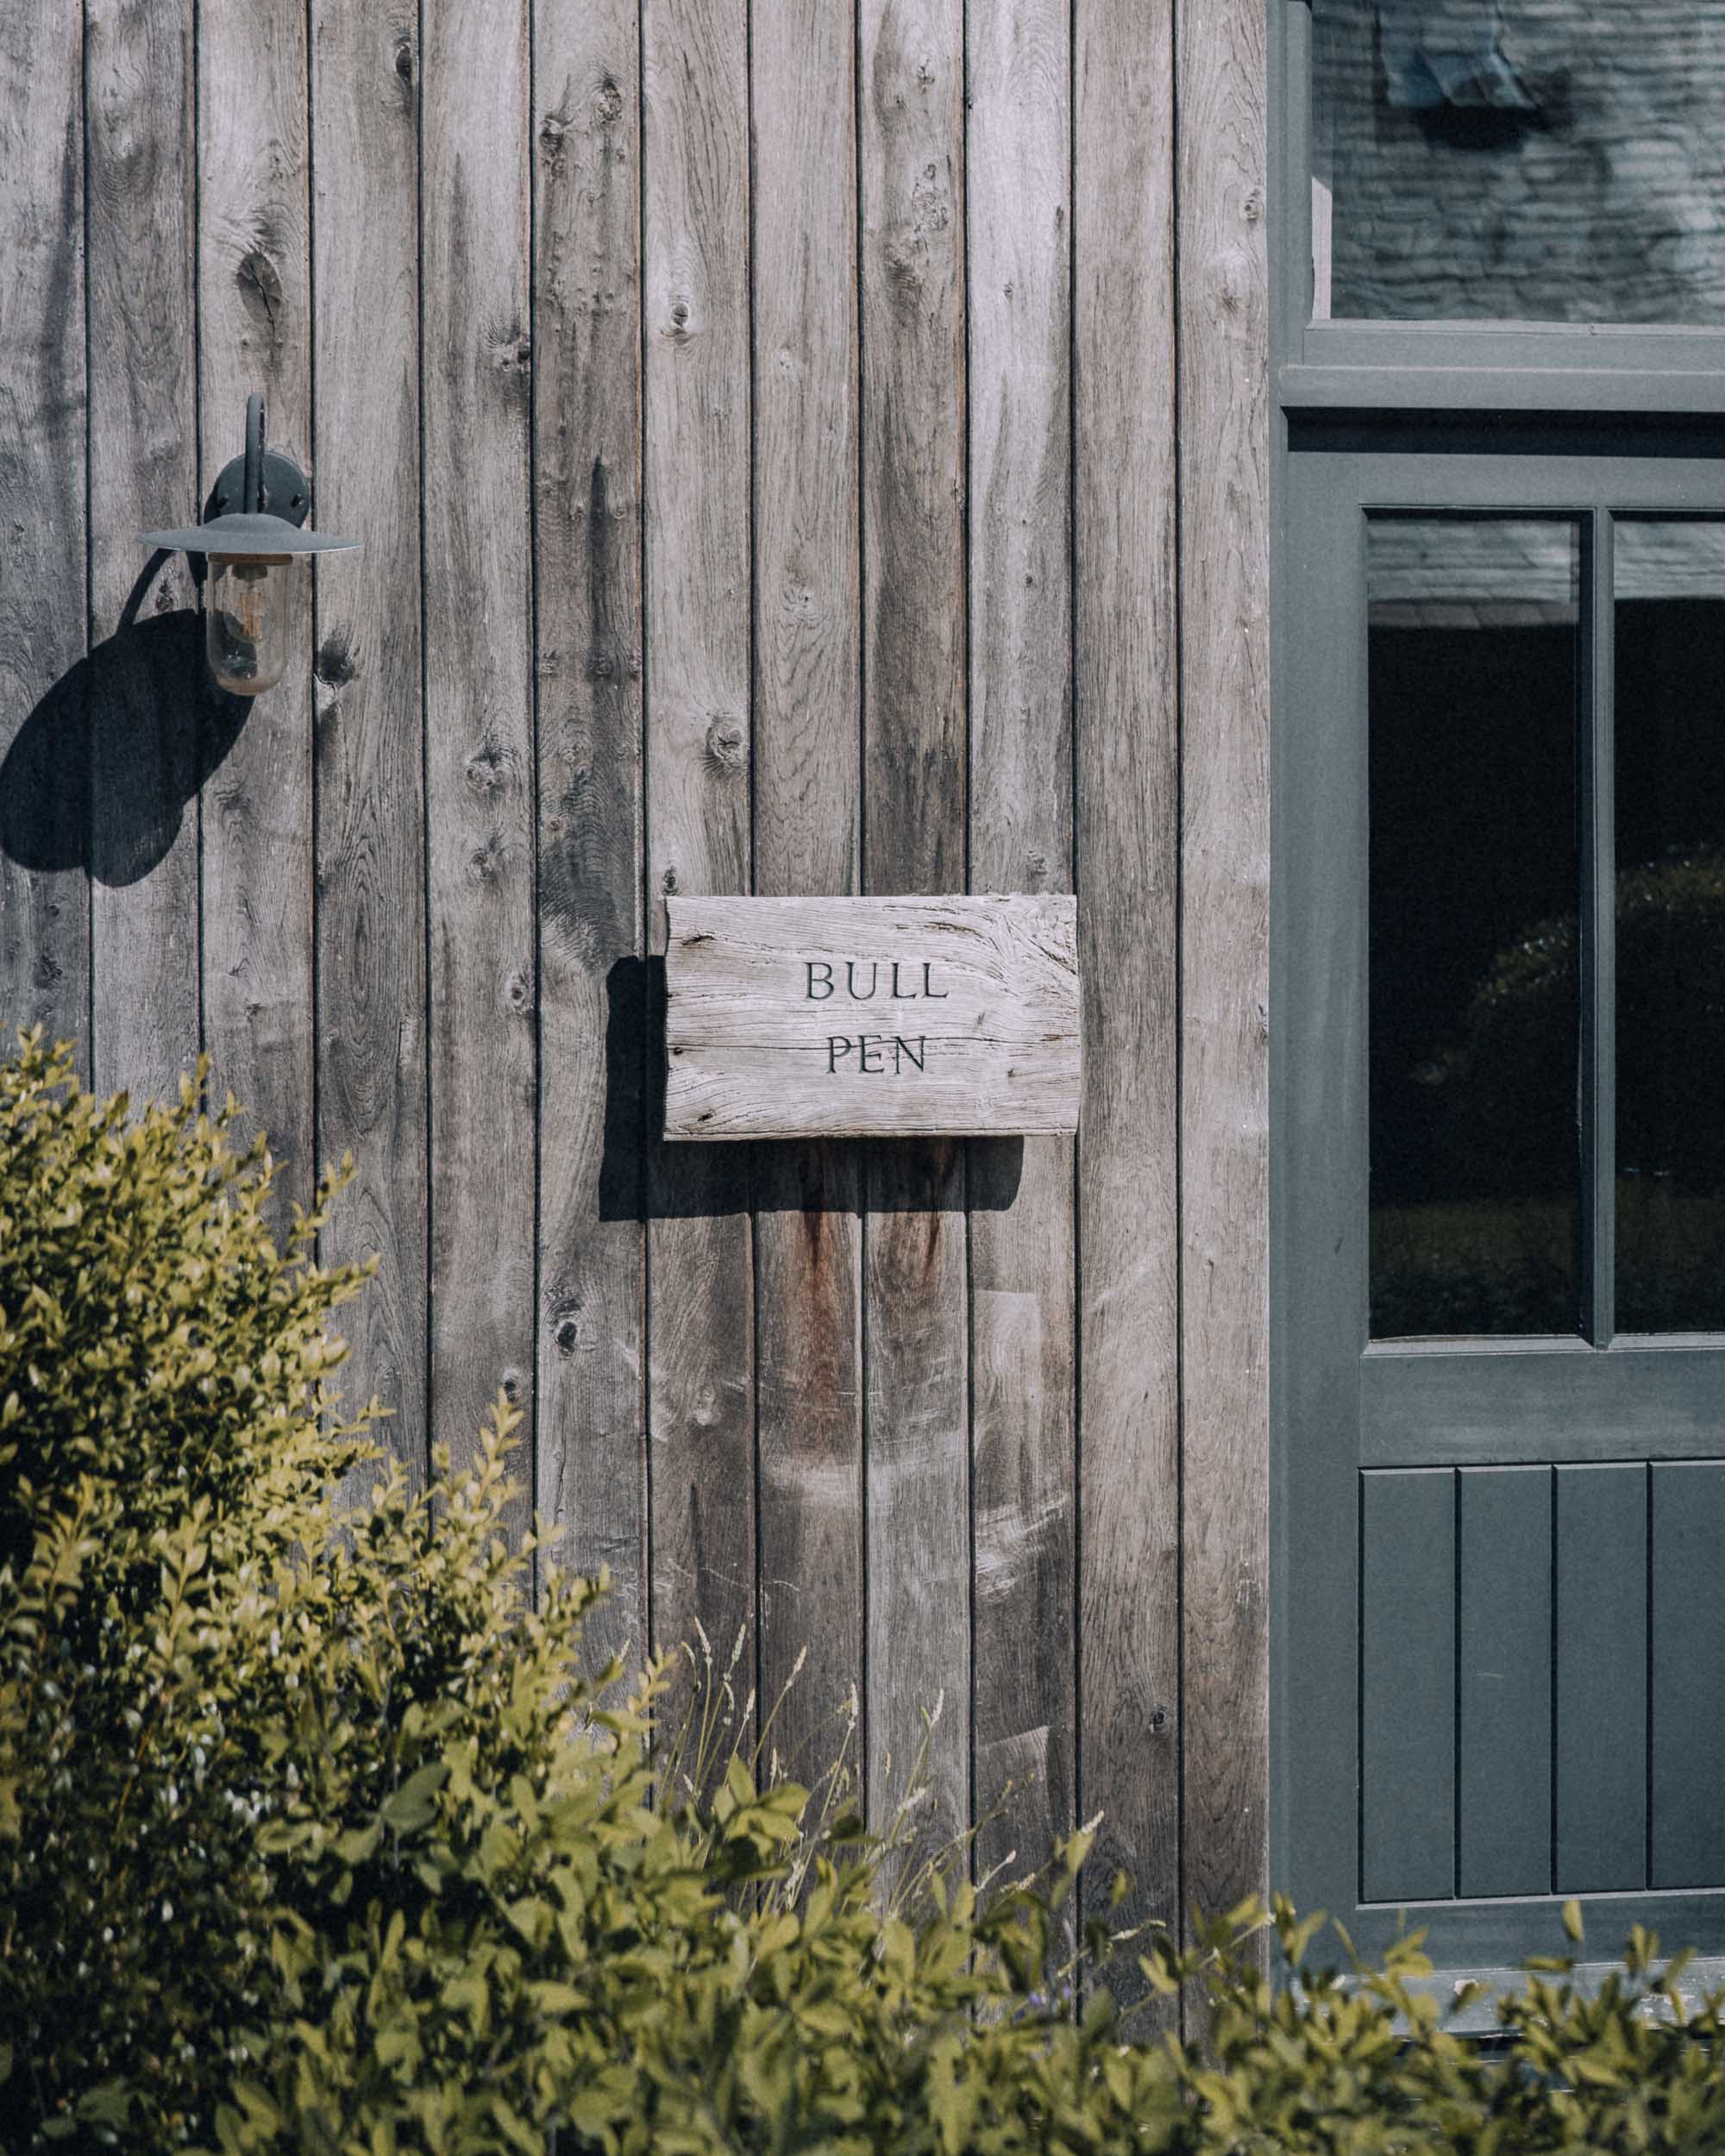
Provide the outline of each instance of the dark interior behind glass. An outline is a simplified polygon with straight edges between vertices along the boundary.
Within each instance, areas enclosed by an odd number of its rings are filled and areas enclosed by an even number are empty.
[[[1725,1330],[1725,524],[1628,519],[1616,525],[1615,548],[1617,1087],[1617,1329],[1628,1332]]]
[[[1374,519],[1369,529],[1371,1330],[1373,1337],[1576,1332],[1580,1324],[1581,1181],[1578,1119],[1578,1048],[1577,729],[1579,653],[1576,528],[1566,520]]]

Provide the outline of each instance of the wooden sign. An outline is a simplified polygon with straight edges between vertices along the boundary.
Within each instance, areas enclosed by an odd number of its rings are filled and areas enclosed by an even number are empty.
[[[855,899],[671,898],[668,901],[666,1138],[699,1140],[856,1135],[1070,1133],[1077,1127],[1081,1049],[1075,899],[1071,896]]]

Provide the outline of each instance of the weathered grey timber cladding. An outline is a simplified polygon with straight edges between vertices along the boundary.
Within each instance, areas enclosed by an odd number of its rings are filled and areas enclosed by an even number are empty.
[[[574,1562],[612,1569],[603,1645],[673,1648],[699,1621],[769,1701],[808,1649],[777,1743],[812,1764],[854,1683],[871,1805],[888,1804],[932,1714],[931,1843],[1016,1792],[978,1858],[1030,1864],[1074,1818],[1104,1813],[1103,1859],[1136,1875],[1135,1910],[1170,1918],[1264,1883],[1267,1786],[1267,592],[1264,16],[1251,0],[254,0],[246,8],[174,0],[0,1],[0,473],[13,526],[0,586],[0,1010],[77,1037],[97,1083],[158,1091],[200,1050],[272,1131],[299,1197],[317,1160],[355,1155],[331,1254],[379,1253],[380,1277],[352,1319],[351,1389],[389,1401],[388,1441],[422,1470],[433,1434],[460,1448],[499,1385],[527,1409],[532,1494]],[[667,895],[943,893],[1077,891],[1085,1027],[1081,1131],[1071,1138],[663,1146],[652,1064]],[[237,718],[201,688],[183,557],[141,584],[138,530],[185,519],[238,442],[247,391],[317,482],[316,519],[363,542],[318,568],[289,678]]]

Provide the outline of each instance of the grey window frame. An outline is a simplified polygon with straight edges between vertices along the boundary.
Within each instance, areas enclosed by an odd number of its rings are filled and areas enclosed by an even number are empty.
[[[1663,412],[1725,413],[1725,329],[1496,322],[1310,321],[1313,291],[1310,143],[1312,0],[1269,0],[1270,170],[1273,177],[1272,367],[1281,408]]]

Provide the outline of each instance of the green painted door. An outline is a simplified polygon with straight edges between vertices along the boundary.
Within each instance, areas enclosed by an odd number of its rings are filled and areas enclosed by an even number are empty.
[[[1288,461],[1282,690],[1276,717],[1276,1633],[1273,1687],[1276,1883],[1379,1950],[1402,1921],[1424,1925],[1440,1968],[1496,1968],[1562,1946],[1557,1905],[1582,1898],[1591,1955],[1609,1956],[1639,1920],[1671,1944],[1725,1950],[1725,462],[1656,454],[1423,453],[1328,423],[1296,437]]]

